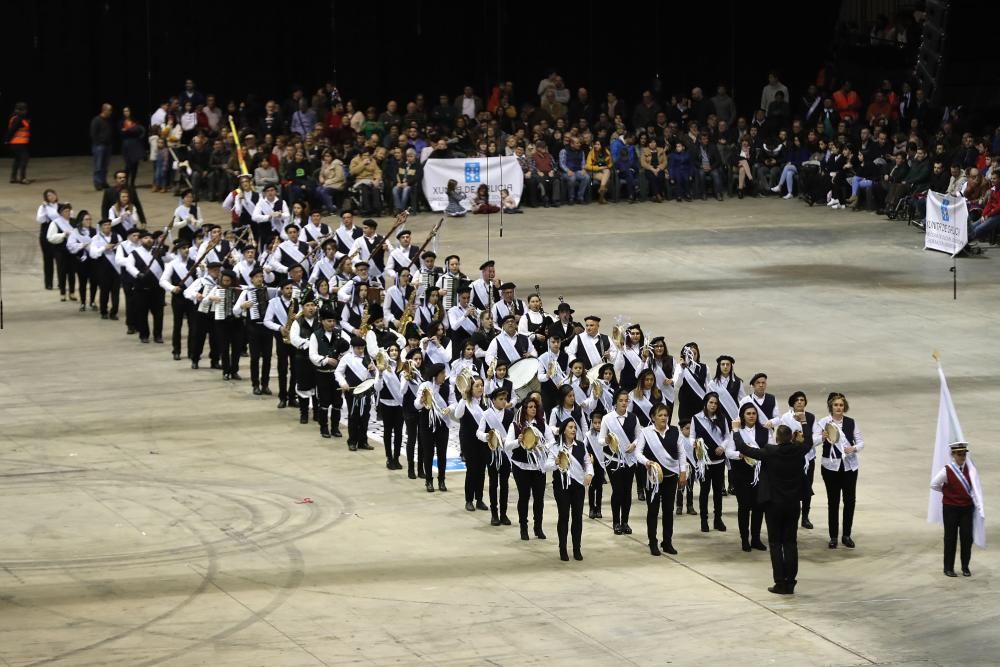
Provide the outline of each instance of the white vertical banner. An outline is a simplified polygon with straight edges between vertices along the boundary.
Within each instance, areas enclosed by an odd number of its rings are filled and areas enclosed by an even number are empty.
[[[927,195],[925,230],[925,249],[935,250],[954,255],[963,249],[968,243],[968,227],[967,223],[968,211],[965,198],[959,195],[955,196],[943,194],[928,190]]]
[[[471,209],[473,200],[480,185],[487,185],[490,203],[499,207],[501,199],[500,190],[505,188],[518,204],[521,199],[523,188],[523,174],[515,156],[498,157],[437,159],[428,159],[423,166],[422,189],[433,211],[444,211],[448,204],[447,186],[450,179],[456,180],[456,191],[461,195],[466,210]]]

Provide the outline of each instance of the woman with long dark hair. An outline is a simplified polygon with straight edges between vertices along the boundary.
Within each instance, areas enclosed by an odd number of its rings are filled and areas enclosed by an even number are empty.
[[[399,364],[400,349],[398,343],[389,343],[385,350],[388,360],[386,369],[376,375],[376,386],[383,429],[383,441],[386,457],[386,467],[391,470],[403,469],[399,461],[402,440],[404,391],[403,380],[396,370]]]
[[[43,203],[39,206],[36,216],[36,220],[39,225],[39,243],[41,251],[43,266],[43,276],[45,289],[51,290],[54,286],[55,255],[52,246],[46,238],[50,223],[58,216],[58,195],[54,189],[46,189],[43,193]]]
[[[414,399],[422,378],[423,352],[419,349],[413,349],[408,352],[405,362],[400,364],[397,370],[403,395],[402,406],[402,417],[406,430],[406,440],[405,449],[407,460],[407,475],[409,479],[418,479],[417,470],[423,470],[421,454],[417,450],[416,444],[418,435],[419,417],[419,412],[414,406]]]
[[[668,407],[668,423],[672,420],[674,412],[675,393],[674,388],[674,359],[669,353],[668,347],[664,337],[658,336],[651,339],[649,345],[651,353],[647,360],[647,367],[653,370],[656,380],[656,386],[661,392],[664,404]]]
[[[613,530],[616,535],[631,534],[632,530],[628,523],[631,506],[632,483],[634,476],[633,468],[636,464],[635,452],[637,439],[641,429],[636,416],[628,413],[628,392],[620,388],[615,397],[615,410],[603,416],[598,442],[602,447],[607,470],[611,479],[612,489],[611,501],[613,518]]]
[[[584,560],[581,549],[582,531],[582,514],[585,495],[594,475],[594,470],[591,458],[583,442],[577,439],[578,432],[577,423],[572,420],[568,420],[561,425],[558,439],[554,446],[550,448],[545,468],[553,472],[553,493],[558,509],[557,532],[559,540],[560,559],[568,562],[567,539],[572,523],[573,558],[578,561]]]
[[[71,263],[78,279],[79,288],[80,312],[86,311],[88,302],[91,310],[98,310],[95,302],[97,291],[97,283],[96,276],[91,273],[94,262],[89,255],[89,248],[91,241],[95,234],[92,217],[88,211],[84,210],[79,212],[75,219],[74,227],[66,241],[66,247],[71,259]],[[87,298],[87,292],[88,282],[90,287],[89,300]]]
[[[464,457],[466,466],[465,487],[465,510],[470,511],[489,509],[483,501],[483,490],[489,453],[487,445],[476,436],[484,417],[484,412],[487,407],[484,400],[484,380],[476,374],[455,406],[453,415],[459,422],[459,439],[461,451]]]
[[[702,532],[709,532],[708,513],[708,495],[710,489],[713,496],[714,518],[714,529],[720,531],[725,531],[726,527],[722,519],[726,443],[729,438],[730,426],[719,406],[718,394],[709,391],[704,398],[702,411],[695,415],[692,421],[692,437],[695,443],[696,465],[699,471],[700,486],[699,499]]]
[[[488,473],[491,520],[491,526],[511,525],[507,514],[509,483],[512,465],[510,455],[503,446],[514,419],[514,413],[508,406],[508,392],[501,388],[490,393],[491,405],[485,410],[476,435],[481,442],[486,443],[488,459],[486,468]]]
[[[690,419],[702,409],[706,395],[707,373],[707,368],[700,360],[700,350],[696,342],[689,342],[682,349],[680,364],[676,364],[673,379],[673,386],[675,390],[678,406],[678,419]]]
[[[731,461],[731,478],[738,504],[738,521],[742,550],[747,553],[754,549],[764,551],[768,550],[759,537],[764,517],[763,506],[758,502],[757,488],[761,472],[761,462],[745,456],[737,451],[737,444],[753,448],[762,448],[769,444],[775,444],[771,432],[760,423],[756,407],[751,403],[746,403],[740,408],[738,418],[733,423],[733,436],[726,444],[726,455]]]
[[[520,407],[508,432],[505,445],[513,464],[513,472],[518,492],[518,512],[521,540],[528,540],[528,504],[532,501],[533,517],[533,531],[536,539],[546,539],[542,526],[544,506],[545,480],[544,469],[548,449],[554,441],[554,435],[544,420],[540,400],[529,396]]]

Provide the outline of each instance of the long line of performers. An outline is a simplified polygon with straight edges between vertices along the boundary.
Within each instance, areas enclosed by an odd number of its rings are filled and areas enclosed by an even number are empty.
[[[618,323],[606,334],[597,315],[574,320],[574,310],[562,299],[553,313],[545,313],[538,289],[525,299],[516,297],[516,285],[498,280],[494,261],[483,262],[475,279],[467,278],[456,254],[437,266],[435,227],[420,247],[413,243],[405,211],[384,236],[373,219],[357,225],[348,211],[335,228],[297,204],[290,209],[268,188],[261,197],[243,181],[223,205],[232,214],[233,230],[203,224],[187,192],[166,229],[149,232],[113,207],[94,230],[90,214],[73,215],[72,206],[46,200],[37,214],[61,275],[79,275],[81,311],[86,300],[86,276],[91,278],[90,304],[95,307],[95,283],[102,318],[117,319],[119,292],[125,295],[127,333],[163,343],[163,313],[168,295],[172,315],[172,355],[198,369],[207,340],[211,365],[227,381],[240,381],[241,356],[249,356],[252,393],[269,396],[272,359],[277,356],[279,409],[297,407],[300,424],[318,423],[322,438],[342,438],[340,424],[346,421],[349,450],[373,450],[367,439],[373,412],[381,423],[387,469],[401,470],[404,438],[408,477],[423,480],[427,492],[446,491],[447,444],[455,427],[465,463],[465,509],[490,511],[492,526],[508,526],[509,477],[515,478],[520,539],[545,539],[543,519],[546,473],[550,473],[557,507],[560,558],[581,560],[582,512],[586,497],[591,518],[602,518],[604,487],[609,485],[613,533],[629,535],[633,492],[647,505],[646,526],[650,552],[674,554],[673,515],[699,515],[702,532],[725,531],[722,497],[735,493],[742,550],[768,550],[761,537],[764,501],[794,489],[795,524],[811,529],[810,502],[817,457],[828,496],[829,547],[853,547],[852,528],[862,435],[842,394],[830,393],[825,417],[809,413],[804,392],[792,393],[783,412],[763,372],[746,381],[737,376],[733,356],[718,355],[713,373],[695,341],[686,343],[676,359],[663,336],[648,336],[639,324]],[[766,488],[768,448],[791,440],[801,452],[799,471],[784,492]],[[768,522],[775,579],[794,589],[795,530],[776,541]],[[694,507],[694,482],[699,482],[698,509]]]

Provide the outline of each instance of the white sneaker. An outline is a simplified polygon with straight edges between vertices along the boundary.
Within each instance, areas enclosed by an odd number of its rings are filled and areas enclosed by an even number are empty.
[[[769,190],[774,193],[779,193],[781,188],[780,184],[773,187]]]
[[[833,209],[839,209],[844,208],[843,206],[838,203],[834,203],[831,207]]]
[[[827,201],[827,206],[834,207],[839,205],[839,201],[835,199],[831,198]]]
[[[790,192],[789,192],[782,198],[786,200],[793,199],[794,197],[794,195]]]

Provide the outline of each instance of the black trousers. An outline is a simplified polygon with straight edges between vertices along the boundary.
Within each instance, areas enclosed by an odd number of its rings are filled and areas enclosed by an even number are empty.
[[[133,288],[131,304],[128,311],[134,311],[133,326],[138,332],[141,339],[148,339],[150,335],[149,316],[152,315],[153,323],[153,337],[162,338],[164,306],[164,290],[158,286],[153,287],[137,284]]]
[[[135,282],[123,270],[123,276],[121,285],[125,303],[125,321],[128,329],[137,330],[138,309],[133,300],[135,289]]]
[[[813,489],[813,485],[816,460],[814,459],[809,462],[808,467],[805,473],[801,506],[801,513],[804,520],[808,518],[811,506],[811,498],[814,494]]]
[[[683,506],[683,502],[685,491],[687,492],[687,507],[693,508],[694,481],[693,466],[692,471],[687,478],[686,484],[682,486],[678,486],[676,493],[676,506],[679,508]]]
[[[465,482],[465,498],[466,502],[482,501],[484,484],[486,476],[486,468],[489,458],[492,454],[487,445],[479,440],[474,434],[467,438],[462,438],[462,448],[465,454],[466,473]]]
[[[612,490],[611,497],[611,502],[613,521],[614,526],[628,524],[632,501],[632,485],[635,477],[632,466],[622,466],[609,472]]]
[[[974,506],[970,505],[965,507],[942,505],[942,509],[944,528],[944,570],[954,570],[956,543],[960,537],[960,556],[962,569],[968,568],[971,557],[971,549],[973,541],[973,530]]]
[[[383,442],[387,460],[398,460],[401,451],[403,422],[403,410],[401,406],[392,406],[382,403],[381,410],[383,429]]]
[[[250,356],[250,375],[252,386],[256,388],[268,386],[272,357],[273,333],[262,324],[249,321],[245,321],[244,334],[249,346]]]
[[[846,471],[842,469],[836,471],[832,471],[822,468],[822,475],[826,488],[828,503],[828,511],[829,533],[831,540],[837,540],[839,526],[838,519],[841,497],[843,495],[843,536],[851,536],[855,506],[858,471]]]
[[[700,515],[703,521],[708,521],[708,496],[710,488],[713,498],[714,519],[720,520],[722,516],[725,462],[715,464],[706,464],[705,469],[705,479],[700,482],[699,495],[699,501]]]
[[[767,525],[769,549],[772,566],[773,581],[777,584],[782,583],[792,585],[796,583],[798,567],[797,534],[799,519],[799,503],[783,504],[772,503],[766,504],[765,515]]]
[[[97,264],[96,274],[99,287],[99,307],[102,315],[117,316],[119,309],[121,280],[120,275],[104,258],[96,260]]]
[[[419,418],[419,425],[418,440],[421,451],[420,455],[422,466],[422,475],[428,483],[433,482],[433,460],[436,453],[438,465],[438,481],[444,481],[447,458],[447,447],[449,435],[449,429],[442,420],[432,427],[428,422],[427,414],[421,414]]]
[[[66,248],[65,243],[58,244],[49,244],[52,250],[57,274],[58,287],[61,295],[72,294],[75,290],[75,274],[71,256]]]
[[[517,504],[519,524],[526,527],[528,520],[528,510],[529,502],[532,503],[533,524],[539,528],[543,520],[545,485],[545,474],[535,470],[525,470],[515,466],[512,470],[518,492],[518,500]]]
[[[272,333],[276,350],[278,372],[279,390],[279,399],[283,401],[287,401],[290,395],[294,395],[296,371],[294,363],[294,348],[290,345],[285,343],[280,336]],[[289,387],[293,389],[289,393]]]
[[[489,480],[489,489],[490,507],[492,515],[500,517],[506,517],[507,513],[509,490],[509,483],[512,467],[509,457],[502,453],[498,454],[490,452],[490,456],[499,458],[491,458],[487,468]]]
[[[214,320],[214,334],[217,348],[219,352],[223,374],[238,374],[240,354],[243,346],[242,336],[243,330],[241,320],[230,316],[222,320]]]
[[[585,486],[570,478],[568,485],[564,487],[562,474],[557,472],[553,474],[553,493],[558,512],[557,525],[557,531],[560,551],[567,549],[567,537],[571,532],[574,551],[581,548],[582,531],[582,517],[585,493]]]
[[[662,480],[656,493],[648,488],[646,493],[647,515],[647,536],[650,544],[655,544],[657,540],[657,530],[658,516],[662,509],[662,524],[663,544],[672,545],[672,538],[674,517],[673,512],[673,503],[679,479],[676,475],[671,474]]]
[[[422,474],[423,469],[422,460],[422,451],[416,446],[418,438],[419,428],[419,413],[410,408],[404,408],[403,413],[403,420],[406,432],[406,456],[408,464],[408,468],[416,467],[418,474]]]
[[[321,427],[331,424],[335,428],[339,428],[341,417],[342,393],[336,381],[334,371],[327,372],[315,371],[313,374],[318,406],[318,420]],[[299,399],[308,403],[308,399],[303,398]]]
[[[733,460],[733,468],[730,472],[736,494],[738,505],[738,526],[741,539],[743,543],[760,542],[760,532],[764,517],[763,507],[757,501],[757,489],[752,484],[753,469],[741,460]]]
[[[353,443],[360,445],[367,442],[367,435],[373,396],[373,392],[363,395],[356,395],[349,391],[344,394],[346,401],[346,405],[348,412],[348,444]]]
[[[198,311],[196,306],[192,306],[193,318],[190,325],[191,332],[189,350],[189,355],[192,361],[199,361],[202,356],[206,339],[209,341],[209,355],[212,362],[216,363],[220,357],[216,338],[213,334],[214,318],[213,313],[203,313]]]
[[[172,330],[172,352],[176,354],[181,354],[181,348],[182,332],[185,320],[187,320],[188,329],[187,346],[189,359],[191,357],[192,339],[192,313],[194,310],[194,306],[190,300],[184,297],[182,292],[171,294]]]
[[[647,477],[647,472],[644,466],[636,465],[633,468],[635,487],[637,492],[637,496],[642,497],[639,499],[644,499],[646,495],[645,485]]]
[[[54,283],[55,257],[52,244],[47,241],[47,231],[50,223],[39,224],[39,243],[42,257],[44,284],[45,289],[53,289]]]
[[[590,510],[600,510],[603,497],[603,488],[606,482],[606,474],[604,469],[599,465],[594,465],[594,475],[588,490],[588,506]]]
[[[321,374],[315,368],[305,352],[296,350],[294,354],[293,360],[295,376],[295,390],[301,399],[302,395],[311,396],[316,387],[317,377]],[[336,405],[338,410],[342,402],[339,387],[337,388]]]
[[[11,182],[18,182],[26,179],[26,172],[29,159],[29,151],[28,144],[11,144],[9,145],[13,158],[12,170],[10,178]]]
[[[89,259],[82,261],[78,258],[74,258],[75,267],[78,281],[79,291],[79,297],[81,305],[88,304],[95,304],[97,293],[97,278],[94,272],[95,262]],[[88,297],[88,284],[89,286],[89,300]]]

